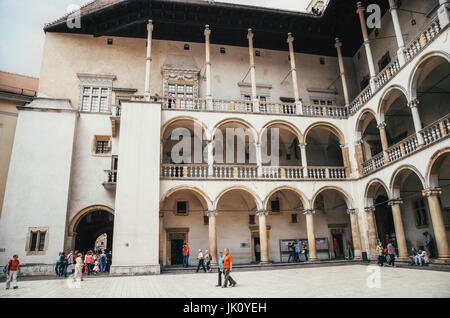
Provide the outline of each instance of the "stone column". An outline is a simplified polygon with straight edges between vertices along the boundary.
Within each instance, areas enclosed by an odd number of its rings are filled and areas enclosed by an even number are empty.
[[[378,124],[377,127],[379,130],[382,146],[384,157],[385,162],[387,163],[390,161],[389,158],[387,151],[388,147],[389,148],[386,131],[386,123],[384,122],[382,122]]]
[[[256,82],[255,65],[254,58],[253,39],[254,35],[252,31],[253,30],[249,28],[247,38],[248,38],[249,46],[250,67],[251,83],[252,94],[253,112],[259,112],[259,101],[257,97],[256,86]]]
[[[342,82],[344,95],[345,102],[345,106],[348,106],[350,103],[348,89],[345,72],[345,69],[343,60],[342,51],[341,53],[342,42],[340,42],[339,38],[335,38],[335,47],[337,50],[339,67],[340,69],[340,74]]]
[[[145,83],[145,90],[146,100],[150,102],[150,84],[151,64],[151,55],[152,37],[153,27],[152,20],[149,20],[147,26],[147,45],[146,62]]]
[[[372,90],[373,94],[375,92],[377,88],[376,89],[375,80],[376,74],[371,47],[367,29],[365,17],[364,16],[365,8],[363,7],[361,2],[357,2],[357,12],[359,15],[362,33],[363,35],[366,54],[367,57],[370,74],[371,79],[370,80],[370,86]]]
[[[406,62],[405,49],[405,45],[401,28],[397,10],[398,8],[395,1],[393,0],[389,0],[390,10],[393,21],[393,24],[397,40],[398,46],[398,50],[397,55],[399,60],[400,66],[403,66]]]
[[[214,156],[213,151],[214,141],[212,140],[208,140],[207,147],[207,154],[208,170],[208,174],[209,176],[213,176],[214,172]]]
[[[159,260],[160,266],[163,266],[164,262],[164,256],[163,258],[164,252],[164,214],[165,213],[161,212],[159,214]]]
[[[262,176],[262,156],[261,143],[256,143],[255,146],[256,155],[257,173],[258,176]]]
[[[439,0],[439,2],[438,15],[441,28],[443,28],[447,26],[450,22],[450,1],[448,0]]]
[[[376,250],[377,238],[377,234],[375,217],[374,213],[375,211],[375,207],[373,206],[368,206],[370,207],[365,207],[366,217],[368,227],[369,249],[369,258],[372,259],[376,259],[377,257]]]
[[[302,104],[299,97],[299,92],[297,74],[296,69],[295,56],[293,46],[294,37],[292,35],[289,31],[288,35],[287,42],[289,46],[290,61],[291,67],[291,72],[293,84],[293,89],[296,107],[296,112],[297,114],[301,114],[303,113]]]
[[[351,173],[351,166],[349,158],[349,150],[346,144],[340,144],[340,146],[342,153],[343,158],[343,162],[345,169],[346,177],[349,177]]]
[[[402,220],[401,211],[400,205],[403,204],[402,199],[393,199],[388,202],[392,209],[393,218],[395,231],[398,250],[399,255],[398,256],[400,260],[408,260],[408,253],[405,234]]]
[[[347,214],[351,215],[350,216],[351,226],[353,245],[354,251],[354,259],[357,260],[361,260],[362,258],[361,244],[360,237],[359,224],[357,214],[357,210],[355,209],[347,209]]]
[[[307,215],[306,216],[307,237],[308,241],[309,253],[309,260],[312,261],[317,261],[316,242],[315,234],[314,221],[313,215],[315,214],[315,210],[304,210],[303,214]]]
[[[299,144],[301,155],[301,161],[303,168],[303,177],[307,177],[308,173],[308,167],[306,151],[306,143],[301,143]]]
[[[423,129],[422,125],[421,120],[419,113],[418,106],[420,102],[419,99],[416,98],[414,99],[408,103],[408,107],[410,107],[413,119],[415,129],[419,146],[425,145],[424,144],[424,139],[421,133],[419,132]]]
[[[209,29],[209,25],[205,25],[205,29],[204,33],[205,37],[205,59],[206,71],[205,69],[206,77],[206,109],[209,110],[213,110],[213,106],[211,88],[211,71],[210,50],[210,38],[211,30]]]
[[[435,237],[435,240],[438,252],[438,258],[435,262],[442,263],[450,263],[450,252],[444,219],[442,213],[439,201],[439,196],[442,192],[440,188],[429,188],[422,191],[423,196],[427,197],[429,208],[431,218]]]
[[[260,242],[261,264],[268,263],[269,261],[268,236],[267,232],[266,217],[269,213],[265,210],[261,210],[257,212],[257,215],[259,219],[259,228]]]
[[[363,172],[363,165],[362,165],[364,161],[362,145],[363,142],[362,139],[360,139],[355,142],[355,155],[358,166],[358,171],[361,176]]]
[[[217,252],[217,244],[216,223],[216,217],[219,213],[216,211],[210,211],[208,212],[209,224],[209,251],[212,256],[212,259],[211,264],[214,266],[218,265],[217,264],[217,257],[218,259]]]

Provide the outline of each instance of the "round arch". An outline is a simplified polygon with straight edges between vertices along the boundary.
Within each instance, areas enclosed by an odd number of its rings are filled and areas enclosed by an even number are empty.
[[[386,185],[381,179],[377,178],[376,178],[369,181],[366,186],[364,195],[365,205],[368,206],[373,205],[375,198],[376,193],[380,186],[384,189],[389,199],[390,197],[389,189]]]
[[[299,190],[295,188],[288,186],[282,186],[272,190],[266,197],[264,200],[263,205],[264,209],[268,209],[268,206],[269,200],[276,192],[284,190],[291,191],[297,194],[297,195],[301,201],[304,208],[305,209],[310,209],[309,202],[305,195]]]
[[[185,190],[187,191],[191,191],[195,193],[201,197],[205,202],[207,206],[208,210],[212,210],[212,202],[208,196],[201,190],[195,187],[185,186],[180,186],[173,188],[166,192],[160,199],[160,209],[165,200],[175,193],[181,191]]]
[[[423,189],[424,189],[425,184],[424,179],[420,172],[414,167],[410,165],[403,165],[396,169],[393,174],[390,181],[390,197],[394,198],[398,198],[400,195],[400,189],[401,185],[406,178],[412,173],[415,173],[416,175],[419,179]],[[407,172],[409,169],[409,173]]]
[[[205,133],[207,140],[211,140],[211,133],[209,129],[206,124],[205,124],[201,121],[193,117],[189,116],[179,116],[181,117],[176,117],[171,119],[165,123],[164,124],[161,128],[161,138],[163,138],[165,132],[169,126],[179,121],[183,121],[184,120],[188,121],[192,121],[200,126],[201,126]]]
[[[111,208],[107,206],[103,205],[92,205],[79,211],[72,219],[69,226],[69,236],[73,236],[75,233],[75,229],[77,226],[80,220],[86,215],[91,212],[102,210],[111,213],[113,216],[116,212]]]
[[[408,103],[410,101],[409,96],[406,89],[403,86],[399,85],[393,85],[389,87],[383,92],[383,93],[379,101],[378,108],[377,107],[378,119],[380,121],[384,121],[384,115],[386,112],[386,105],[387,101],[393,96],[396,92],[399,98],[403,93]]]
[[[450,64],[450,56],[447,52],[439,51],[434,51],[428,53],[421,58],[415,65],[408,81],[408,87],[410,94],[410,100],[417,98],[417,89],[418,79],[421,77],[422,73],[429,63],[433,63],[429,60],[438,57],[445,59]]]
[[[355,132],[357,136],[361,137],[363,129],[363,127],[362,125],[364,121],[366,116],[371,115],[372,115],[378,125],[379,121],[377,114],[372,110],[370,109],[366,109],[362,111],[358,117],[357,122],[356,120]]]
[[[318,196],[318,195],[327,190],[334,190],[342,194],[347,205],[348,210],[353,208],[353,201],[351,197],[349,196],[347,192],[340,188],[335,186],[325,186],[321,188],[316,192],[311,201],[311,208],[314,209],[315,202]]]
[[[304,136],[296,126],[286,121],[282,120],[274,120],[265,124],[262,128],[259,134],[259,138],[258,140],[261,144],[261,140],[264,130],[265,130],[271,126],[276,125],[284,126],[293,134],[298,137],[299,142],[301,142],[304,140]]]
[[[426,169],[425,182],[426,187],[438,187],[437,168],[438,170],[437,166],[439,166],[439,160],[444,157],[445,154],[449,154],[450,152],[450,147],[446,147],[444,148],[439,150],[434,153],[429,161]]]
[[[312,129],[319,127],[323,128],[327,130],[337,136],[341,144],[345,144],[345,139],[344,135],[341,130],[334,125],[330,123],[326,122],[316,122],[309,126],[305,131],[302,142],[306,144],[306,140],[309,133]]]
[[[262,204],[262,202],[259,196],[254,192],[248,188],[243,186],[232,186],[222,191],[216,198],[213,204],[213,210],[217,210],[217,206],[222,196],[229,192],[234,190],[238,190],[246,192],[254,199],[256,206],[258,210],[262,210],[263,209]]]
[[[229,123],[238,123],[250,129],[252,134],[253,134],[254,141],[256,142],[259,140],[259,136],[257,130],[248,122],[247,121],[240,118],[236,118],[232,117],[234,118],[228,118],[221,121],[216,124],[212,130],[212,132],[211,136],[214,137],[218,129],[222,126]]]

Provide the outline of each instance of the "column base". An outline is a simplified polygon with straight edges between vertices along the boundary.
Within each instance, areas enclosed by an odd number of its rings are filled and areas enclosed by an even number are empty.
[[[441,264],[450,265],[450,258],[448,257],[441,257],[443,258],[438,258],[433,260],[432,263],[433,264]]]
[[[159,265],[112,265],[110,269],[110,276],[124,276],[145,275],[159,275],[161,272],[161,266]]]
[[[308,263],[312,263],[319,262],[319,259],[317,258],[309,258],[307,262]]]

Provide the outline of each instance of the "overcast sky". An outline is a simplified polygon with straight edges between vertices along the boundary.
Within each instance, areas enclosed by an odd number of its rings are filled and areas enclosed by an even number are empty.
[[[51,22],[66,14],[68,8],[72,5],[83,5],[93,1],[89,0],[0,0],[0,70],[15,73],[37,77],[39,77],[45,36],[43,30],[44,24]],[[217,2],[222,2],[260,6],[296,11],[303,11],[310,2],[310,0],[222,0]]]

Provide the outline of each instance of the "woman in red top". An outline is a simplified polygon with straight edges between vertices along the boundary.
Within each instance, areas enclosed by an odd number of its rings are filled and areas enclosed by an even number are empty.
[[[87,265],[88,271],[88,275],[91,275],[92,271],[92,270],[94,266],[93,252],[91,251],[89,251],[86,256],[85,259],[85,265]]]

